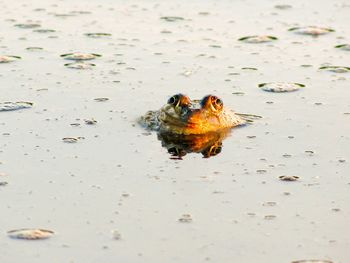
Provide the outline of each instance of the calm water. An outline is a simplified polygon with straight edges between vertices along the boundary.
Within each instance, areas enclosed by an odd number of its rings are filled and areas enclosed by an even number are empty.
[[[303,259],[328,259],[338,263],[348,263],[349,257],[350,185],[349,175],[350,149],[350,104],[349,73],[335,73],[319,70],[323,65],[350,66],[350,51],[335,49],[336,45],[350,43],[350,4],[347,0],[282,2],[278,1],[130,1],[16,1],[0,0],[0,55],[21,56],[20,60],[0,65],[0,101],[27,101],[35,103],[33,108],[10,112],[0,112],[0,181],[9,183],[0,187],[0,262],[206,262],[290,262]],[[181,160],[172,160],[155,133],[149,133],[137,125],[137,118],[147,111],[160,108],[170,96],[180,92],[197,99],[212,93],[222,98],[226,106],[239,112],[261,115],[262,119],[249,126],[235,129],[224,142],[220,155],[206,159],[200,154],[188,154]],[[45,241],[10,240],[6,232],[17,228],[44,228],[53,230],[58,234]],[[74,52],[96,53],[102,56],[88,62],[96,65],[89,70],[76,70],[63,66],[73,61],[64,60],[60,55]],[[260,83],[281,81],[301,83],[306,87],[292,93],[270,93],[257,88]],[[294,34],[289,28],[309,25],[333,28],[335,32],[316,37]],[[249,35],[270,35],[279,39],[270,43],[250,44],[237,40]],[[33,32],[39,28],[20,28],[15,24],[41,24],[40,29],[56,30],[45,32]],[[301,177],[297,182],[283,182],[278,178],[284,175]],[[87,37],[84,33],[108,33],[112,35],[99,38]],[[73,144],[63,143],[64,137],[83,137]],[[290,9],[277,9],[277,4],[291,4]],[[160,18],[168,16],[182,17],[171,22]],[[97,125],[86,125],[84,120],[94,118]],[[113,231],[118,231],[121,240],[113,239]],[[109,98],[99,103],[95,98]]]

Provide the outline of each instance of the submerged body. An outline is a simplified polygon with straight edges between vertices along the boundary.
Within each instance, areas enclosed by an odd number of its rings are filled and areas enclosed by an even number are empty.
[[[184,135],[199,134],[204,134],[212,132],[222,131],[240,125],[245,124],[245,120],[232,111],[224,108],[222,100],[213,95],[206,96],[201,100],[195,100],[191,101],[188,97],[182,94],[178,94],[171,97],[166,104],[159,111],[150,111],[141,117],[141,123],[148,128],[157,131]]]

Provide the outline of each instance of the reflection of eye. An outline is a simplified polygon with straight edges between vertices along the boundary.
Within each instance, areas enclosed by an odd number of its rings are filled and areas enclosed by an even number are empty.
[[[172,147],[168,149],[168,154],[169,152],[172,156],[176,156],[181,157],[185,155],[186,155],[186,151],[184,149],[176,147]]]
[[[172,97],[168,99],[167,103],[171,105],[177,105],[177,104],[179,100],[180,95],[179,97],[179,95],[176,95],[172,96]]]
[[[214,156],[215,156],[220,153],[221,153],[222,149],[222,144],[221,142],[217,144],[215,144],[213,145],[203,151],[202,152],[204,158],[208,158]]]
[[[219,146],[218,147],[214,149],[213,154],[214,155],[216,155],[220,153],[222,149],[222,146],[221,145]]]

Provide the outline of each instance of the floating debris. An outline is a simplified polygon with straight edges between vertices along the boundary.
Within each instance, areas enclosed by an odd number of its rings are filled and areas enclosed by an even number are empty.
[[[76,52],[78,53],[71,53],[59,55],[65,59],[70,60],[76,60],[80,61],[85,60],[90,60],[94,59],[98,57],[100,57],[103,55],[91,53],[82,53]]]
[[[345,73],[350,72],[350,67],[336,66],[323,66],[318,69],[322,70],[329,71],[331,72],[338,73]]]
[[[279,179],[283,181],[295,181],[299,180],[299,177],[297,176],[279,176]]]
[[[25,24],[15,24],[14,26],[19,28],[26,29],[31,29],[41,27],[41,25],[40,24],[32,23],[29,23]]]
[[[64,64],[65,67],[75,69],[84,70],[91,69],[96,66],[96,65],[92,63],[80,62],[72,62],[74,63],[70,63]]]
[[[301,88],[305,87],[305,85],[299,83],[283,82],[272,82],[270,83],[262,83],[258,85],[258,87],[265,91],[272,92],[290,92],[298,90]]]
[[[342,50],[350,51],[350,44],[341,44],[343,45],[338,45],[334,47]]]
[[[54,235],[54,231],[43,229],[20,229],[16,230],[12,230],[7,232],[9,237],[19,239],[34,240],[47,239]]]
[[[184,223],[189,223],[193,221],[192,218],[193,217],[189,214],[183,214],[178,220],[179,222]]]
[[[108,33],[85,33],[84,35],[88,37],[94,38],[98,38],[109,37],[113,35],[109,33]]]
[[[98,122],[96,120],[92,118],[93,119],[87,119],[83,120],[85,121],[85,124],[90,125],[94,125]]]
[[[21,57],[17,56],[5,56],[7,55],[1,56],[0,54],[0,63],[9,63],[15,61],[19,59],[21,59]]]
[[[159,19],[164,20],[168,22],[172,22],[181,21],[185,19],[183,17],[173,16],[166,16],[162,17]]]
[[[109,98],[95,98],[94,101],[100,102],[104,102],[109,100]]]
[[[312,259],[314,260],[301,260],[293,261],[290,263],[333,263],[333,261],[327,260],[318,260]]]
[[[273,36],[263,35],[257,35],[253,36],[249,36],[243,37],[237,40],[247,43],[262,43],[271,42],[277,40],[278,38]]]
[[[330,28],[326,28],[314,26],[307,26],[305,27],[296,27],[288,29],[288,31],[291,31],[298,34],[309,35],[316,36],[325,34],[336,31]]]
[[[0,112],[3,111],[13,111],[23,109],[31,108],[33,105],[33,103],[29,102],[19,101],[21,102],[0,102]]]

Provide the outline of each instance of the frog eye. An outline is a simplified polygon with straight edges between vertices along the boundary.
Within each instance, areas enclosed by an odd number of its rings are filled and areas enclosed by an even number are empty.
[[[211,99],[212,104],[215,109],[217,110],[221,110],[223,107],[223,101],[219,98],[215,96],[212,96]]]
[[[172,105],[176,106],[178,103],[180,99],[180,95],[178,94],[175,95],[168,99],[167,103],[171,105]]]
[[[213,111],[221,111],[223,107],[223,101],[219,98],[217,96],[211,95],[207,95],[209,96],[206,96],[202,99],[201,104],[203,108],[209,109]]]
[[[180,106],[183,107],[191,105],[191,100],[185,95],[181,94],[177,94],[169,98],[167,103],[176,107]]]

